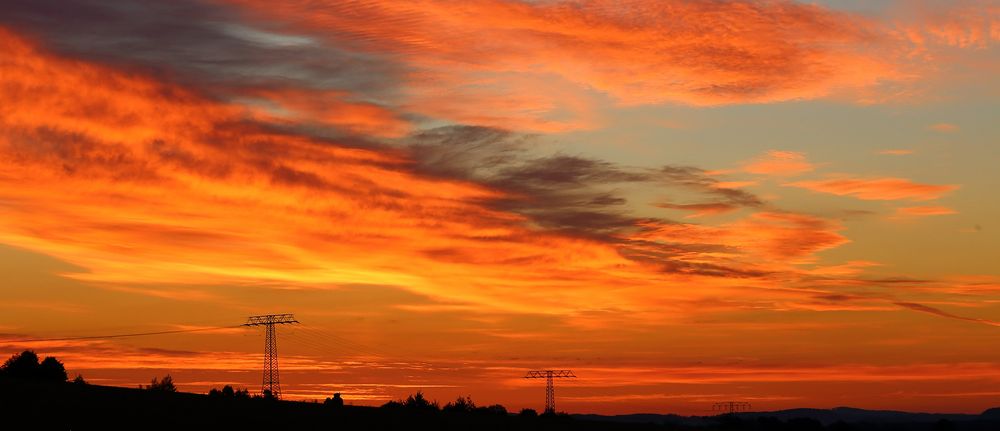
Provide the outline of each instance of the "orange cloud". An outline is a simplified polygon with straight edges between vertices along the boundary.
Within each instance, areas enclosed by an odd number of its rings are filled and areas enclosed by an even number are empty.
[[[991,326],[1000,326],[1000,322],[987,319],[975,318],[960,316],[932,307],[920,304],[905,302],[896,302],[895,304],[901,307],[917,311],[947,318],[980,323]]]
[[[738,206],[732,204],[722,203],[688,204],[681,204],[663,203],[656,206],[663,208],[694,212],[685,218],[695,218],[723,214],[737,210]]]
[[[609,309],[661,311],[663,303],[690,296],[682,291],[652,293],[651,286],[677,278],[704,277],[705,295],[733,288],[726,276],[746,270],[735,263],[693,250],[678,250],[685,258],[676,258],[653,243],[632,246],[627,233],[592,235],[547,231],[525,215],[498,209],[494,202],[511,203],[525,198],[469,181],[419,174],[406,152],[385,148],[377,151],[279,131],[255,108],[208,99],[177,85],[45,53],[8,32],[2,32],[0,46],[11,55],[0,66],[0,96],[18,108],[0,111],[0,201],[0,242],[47,254],[86,269],[66,276],[126,292],[140,292],[176,300],[207,300],[211,294],[174,286],[189,284],[227,284],[323,288],[354,283],[395,286],[432,297],[497,309],[547,313],[591,309],[596,300]],[[741,225],[727,227],[725,237],[702,240],[719,247],[740,246],[806,261],[810,252],[843,243],[842,237],[822,233],[823,222],[789,215],[763,214],[744,222],[751,233],[736,234]],[[601,163],[566,156],[531,162],[509,180],[525,188],[525,176],[558,185],[589,175],[616,181],[632,181],[638,174],[615,171]],[[674,169],[642,175],[670,175],[683,184],[705,188],[715,183],[697,176],[697,170]],[[750,205],[760,203],[753,196],[739,190],[710,188],[713,194]],[[623,232],[642,228],[627,218],[611,220]],[[553,214],[551,224],[566,226],[565,214]],[[543,161],[571,169],[548,172]],[[595,213],[581,212],[568,216],[593,219]],[[735,266],[727,272],[711,268]],[[598,196],[611,205],[615,198]]]
[[[747,187],[752,186],[758,183],[755,181],[721,181],[716,184],[716,187],[724,189],[735,189]]]
[[[932,57],[931,50],[936,46],[972,49],[984,49],[1000,41],[1000,8],[985,1],[967,1],[944,5],[934,5],[923,3],[914,3],[916,15],[910,23],[898,25],[898,33],[913,44],[913,55],[921,55],[925,57]]]
[[[765,154],[743,164],[742,169],[746,172],[755,174],[785,176],[791,176],[800,174],[814,170],[815,166],[806,160],[805,154],[798,152],[771,150]]]
[[[679,256],[681,260],[689,259],[693,262],[711,263],[721,268],[731,264],[736,268],[761,271],[788,270],[786,265],[812,262],[813,255],[820,251],[844,244],[849,240],[836,232],[843,228],[837,223],[810,216],[785,213],[760,212],[738,221],[718,226],[678,224],[648,223],[644,225],[647,230],[635,235],[633,239],[700,246],[702,252]]]
[[[251,107],[259,107],[257,112],[264,118],[274,121],[297,123],[315,123],[337,127],[356,134],[380,137],[401,137],[411,130],[410,123],[389,109],[372,103],[350,101],[350,96],[346,92],[326,90],[302,89],[247,88],[238,91],[242,98],[260,99],[246,104]]]
[[[451,153],[423,161],[407,150],[294,132],[316,124],[368,135],[398,138],[409,131],[411,115],[554,132],[600,125],[591,92],[623,104],[675,102],[703,105],[826,97],[896,76],[892,66],[856,48],[873,39],[864,20],[797,3],[705,2],[636,2],[622,13],[614,2],[554,3],[472,2],[470,6],[439,2],[281,3],[247,0],[251,12],[291,23],[282,29],[402,62],[400,100],[373,102],[344,92],[243,88],[249,101],[214,97],[150,76],[49,53],[0,29],[0,179],[0,242],[44,253],[73,264],[63,275],[121,293],[216,306],[227,302],[218,290],[195,285],[342,291],[347,286],[387,286],[441,302],[400,305],[376,327],[391,343],[441,346],[438,355],[464,359],[459,364],[323,359],[284,346],[288,393],[308,399],[347,387],[355,400],[386,400],[426,386],[452,397],[486,381],[513,381],[502,390],[530,390],[518,375],[526,368],[583,356],[584,370],[590,385],[624,391],[643,385],[713,385],[712,392],[691,390],[689,410],[724,383],[737,392],[752,383],[760,399],[837,401],[827,393],[848,381],[854,396],[873,381],[892,382],[892,391],[870,395],[869,403],[896,402],[892,392],[999,375],[989,361],[888,366],[842,363],[855,352],[835,353],[839,366],[810,365],[809,357],[828,357],[839,335],[875,360],[899,358],[898,351],[872,349],[885,328],[905,328],[915,316],[982,329],[984,321],[932,308],[920,300],[940,294],[996,295],[996,280],[967,280],[951,284],[921,280],[860,278],[871,262],[828,263],[817,255],[849,242],[836,219],[773,210],[737,182],[714,182],[692,167],[628,172],[584,158],[556,157],[529,161],[495,182],[497,171],[465,176],[448,170]],[[102,343],[39,344],[109,383],[148,382],[150,368],[176,369],[191,376],[185,389],[203,390],[241,370],[256,381],[261,357],[211,345],[221,352],[126,349]],[[592,210],[624,203],[616,194],[539,194],[595,179],[616,185],[650,177],[682,184],[720,202],[667,205],[701,215],[751,207],[756,213],[717,225],[673,222]],[[957,188],[878,178],[802,182],[789,185],[866,199],[932,199]],[[773,176],[806,172],[814,168],[800,153],[771,152],[750,169]],[[741,356],[723,365],[663,365],[681,351],[708,357]],[[508,357],[513,352],[531,360],[491,361],[473,377],[466,376],[470,356]],[[802,321],[803,313],[865,313],[862,319],[839,319]],[[784,364],[744,363],[744,357],[772,355],[779,347]],[[887,286],[911,298],[894,300],[871,293]],[[38,309],[50,302],[11,301],[10,308]],[[776,385],[811,381],[795,394]],[[897,324],[865,325],[874,313]],[[355,373],[316,377],[326,371],[353,368]],[[455,134],[442,141],[452,147],[467,136]],[[405,312],[434,316],[395,320]],[[612,392],[611,399],[650,398]],[[368,309],[337,318],[370,317]],[[955,356],[980,350],[957,347]],[[933,345],[927,355],[947,354]],[[364,380],[376,371],[385,379]]]
[[[904,155],[908,155],[913,154],[913,150],[899,149],[895,149],[891,150],[883,150],[878,152],[878,154],[887,155],[895,155],[899,156]]]
[[[895,213],[895,217],[919,217],[928,216],[945,215],[958,214],[955,210],[947,207],[939,206],[916,206],[912,207],[906,207],[898,208]]]
[[[840,13],[812,5],[789,3],[650,1],[614,2],[601,0],[533,3],[479,0],[458,7],[447,1],[413,3],[395,0],[373,0],[356,3],[291,1],[278,3],[255,0],[219,0],[245,8],[251,17],[280,23],[288,33],[302,34],[361,51],[393,56],[409,67],[406,105],[415,111],[460,122],[506,127],[519,120],[529,131],[593,127],[592,102],[580,90],[605,93],[622,105],[676,102],[695,105],[768,102],[821,98],[879,85],[881,81],[903,78],[893,65],[868,48],[878,39],[871,23],[858,16]],[[471,97],[477,103],[466,106]]]
[[[958,130],[958,126],[950,123],[937,123],[929,126],[930,129],[935,131],[944,133],[953,132]]]
[[[846,178],[810,181],[803,181],[784,184],[788,186],[802,188],[816,192],[832,194],[840,196],[853,196],[863,200],[906,200],[919,201],[935,199],[959,187],[954,185],[936,185],[916,183],[906,179],[889,177],[868,179]]]

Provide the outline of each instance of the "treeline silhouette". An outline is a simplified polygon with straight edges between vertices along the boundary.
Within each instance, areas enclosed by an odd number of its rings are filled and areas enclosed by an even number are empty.
[[[10,357],[0,368],[0,429],[16,429],[8,426],[19,424],[35,429],[86,430],[124,429],[164,430],[260,428],[267,427],[283,430],[522,430],[641,431],[645,430],[690,431],[981,431],[1000,429],[1000,421],[985,416],[980,421],[958,422],[875,424],[839,422],[825,425],[814,419],[798,418],[783,420],[771,417],[745,418],[735,415],[701,418],[674,416],[660,416],[645,422],[633,420],[629,422],[616,421],[614,417],[578,416],[525,409],[515,414],[498,404],[479,406],[467,395],[442,405],[419,392],[402,399],[388,402],[379,407],[346,406],[339,392],[321,402],[280,401],[268,396],[254,395],[245,389],[228,385],[210,390],[207,395],[178,392],[170,374],[137,388],[110,387],[88,384],[81,375],[69,382],[64,365],[52,356],[41,360],[30,350]]]

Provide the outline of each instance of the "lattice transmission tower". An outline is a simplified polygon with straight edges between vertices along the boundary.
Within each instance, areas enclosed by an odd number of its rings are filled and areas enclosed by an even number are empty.
[[[281,399],[281,393],[279,380],[278,359],[276,325],[285,324],[295,324],[299,323],[292,314],[273,314],[269,315],[250,316],[247,321],[243,326],[253,327],[264,326],[266,332],[264,365],[261,392],[263,394],[271,393],[269,394],[276,399]]]
[[[576,378],[576,377],[571,370],[534,370],[529,372],[523,377],[527,379],[535,379],[546,378],[546,401],[545,412],[555,412],[555,400],[554,383],[553,379],[558,378]]]
[[[740,412],[748,412],[751,408],[751,404],[748,402],[727,401],[725,402],[718,402],[713,404],[713,411],[717,411],[721,414],[732,414]]]

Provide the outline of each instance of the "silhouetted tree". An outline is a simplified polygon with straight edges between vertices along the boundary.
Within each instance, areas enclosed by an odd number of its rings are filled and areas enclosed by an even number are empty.
[[[72,383],[79,385],[84,385],[88,384],[85,380],[81,374],[77,374],[75,378],[73,379]]]
[[[391,400],[380,406],[380,408],[388,410],[399,410],[404,408],[403,402],[398,400]]]
[[[335,408],[343,407],[344,403],[340,393],[335,393],[332,398],[326,398],[324,401],[324,405]]]
[[[457,413],[461,412],[465,413],[473,411],[476,407],[470,396],[468,397],[459,396],[455,402],[449,403],[445,405],[442,409],[442,411]]]
[[[501,416],[507,416],[508,412],[504,406],[499,404],[494,404],[489,406],[476,408],[476,411],[479,412]]]
[[[527,408],[523,408],[519,413],[520,416],[525,417],[537,417],[538,415],[537,411],[533,409]]]
[[[30,350],[25,350],[24,352],[11,356],[0,368],[0,376],[17,379],[54,382],[65,382],[68,378],[63,364],[54,357],[47,357],[40,363],[37,354]]]
[[[251,398],[247,389],[235,389],[230,385],[225,385],[221,390],[216,388],[211,389],[208,394],[211,397],[229,399],[247,399]]]
[[[12,356],[0,367],[0,374],[7,377],[23,379],[32,379],[35,377],[39,363],[38,355],[29,349],[23,352]]]
[[[249,391],[245,388],[239,388],[241,389],[236,389],[233,394],[234,399],[247,399],[251,398]]]
[[[45,381],[52,381],[65,382],[68,378],[64,365],[54,357],[47,357],[39,364],[38,371],[38,378]]]
[[[409,409],[421,411],[435,411],[439,410],[439,406],[437,402],[429,402],[422,393],[422,391],[418,391],[417,393],[409,396],[406,401],[402,402],[403,406]]]
[[[172,378],[168,373],[160,380],[154,377],[151,381],[151,385],[143,386],[141,384],[139,388],[153,391],[168,392],[178,392],[172,380]]]

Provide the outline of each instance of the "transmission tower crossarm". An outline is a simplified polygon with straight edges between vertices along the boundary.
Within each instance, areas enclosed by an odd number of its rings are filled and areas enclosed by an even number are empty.
[[[524,378],[547,378],[551,376],[553,378],[576,378],[576,377],[571,370],[534,370],[532,371],[528,371]]]
[[[294,318],[293,314],[286,313],[284,314],[276,314],[252,316],[248,317],[248,321],[241,326],[258,326],[282,324],[291,324],[300,323]]]

